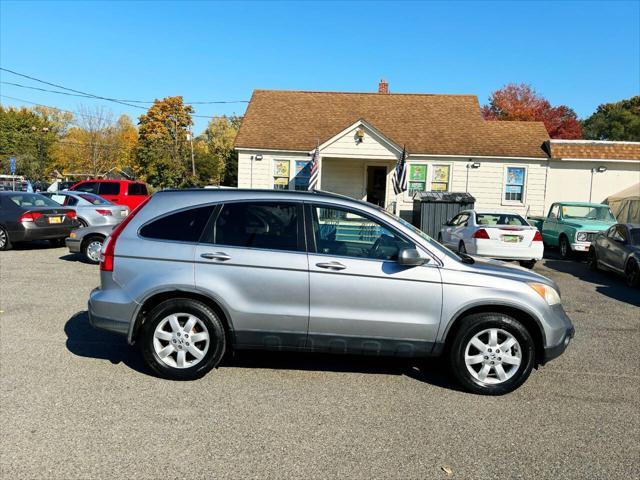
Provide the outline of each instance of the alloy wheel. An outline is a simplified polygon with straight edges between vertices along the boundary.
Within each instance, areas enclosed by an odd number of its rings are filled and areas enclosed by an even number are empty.
[[[519,342],[512,334],[501,328],[490,328],[481,331],[472,337],[466,346],[464,354],[465,362],[468,371],[474,379],[485,385],[494,385],[503,383],[512,378],[519,369],[522,359],[522,351]]]
[[[175,313],[166,317],[159,322],[155,329],[153,337],[153,347],[156,354],[161,361],[170,367],[182,369],[195,366],[206,356],[210,343],[210,338],[208,330],[202,320],[191,314],[185,313]]]
[[[7,243],[7,236],[6,232],[2,229],[0,227],[0,250],[4,249]]]
[[[100,262],[101,248],[102,250],[103,242],[100,240],[93,240],[87,245],[86,250],[86,254],[89,259],[94,262]]]

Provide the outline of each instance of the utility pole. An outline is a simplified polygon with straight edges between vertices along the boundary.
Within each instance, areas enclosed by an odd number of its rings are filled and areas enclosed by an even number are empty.
[[[192,172],[192,174],[194,178],[196,174],[195,165],[194,155],[193,138],[193,134],[191,130],[188,135],[190,141],[191,151]]]

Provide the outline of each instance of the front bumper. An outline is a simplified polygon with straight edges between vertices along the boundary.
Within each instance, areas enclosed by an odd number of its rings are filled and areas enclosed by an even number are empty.
[[[81,249],[81,240],[80,240],[76,238],[71,238],[69,237],[65,239],[65,243],[67,247],[71,253],[80,253]]]
[[[552,312],[556,318],[554,324],[559,325],[551,333],[547,332],[546,344],[544,349],[541,363],[544,364],[558,357],[565,351],[575,334],[575,328],[570,319],[566,314],[561,304],[559,304],[552,307]]]
[[[573,251],[582,252],[588,252],[591,245],[591,243],[589,242],[576,242],[571,244],[571,247]]]

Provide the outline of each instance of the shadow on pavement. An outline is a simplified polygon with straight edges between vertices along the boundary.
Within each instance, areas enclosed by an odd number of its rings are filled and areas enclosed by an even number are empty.
[[[30,242],[17,242],[12,244],[12,249],[18,251],[35,250],[52,249],[61,248],[65,245],[55,245],[50,242],[46,240],[35,240]]]
[[[263,351],[242,350],[228,354],[222,361],[219,368],[254,368],[312,371],[342,372],[393,375],[403,375],[428,384],[443,388],[462,391],[449,373],[445,362],[438,359],[405,359],[390,357],[382,357],[318,354],[320,353]],[[156,376],[145,364],[141,354],[137,348],[128,345],[125,338],[115,334],[95,329],[89,324],[87,311],[81,311],[72,316],[65,325],[64,329],[67,336],[66,348],[76,356],[106,360],[114,364],[123,363],[137,372],[152,376]]]
[[[64,329],[67,336],[66,346],[69,351],[77,356],[107,360],[114,364],[123,363],[134,370],[149,375],[154,376],[153,372],[147,368],[138,350],[127,343],[125,338],[119,335],[96,329],[89,324],[87,311],[81,311],[72,316],[65,325]]]
[[[599,270],[595,272],[590,270],[583,258],[579,258],[572,260],[562,260],[550,258],[545,261],[545,266],[553,270],[571,275],[583,281],[597,285],[595,290],[599,293],[610,298],[636,306],[640,306],[640,290],[626,286],[623,278],[613,273]]]

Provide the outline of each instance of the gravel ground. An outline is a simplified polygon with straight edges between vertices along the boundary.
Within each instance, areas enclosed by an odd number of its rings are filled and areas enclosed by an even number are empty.
[[[46,244],[0,253],[0,474],[2,478],[218,478],[222,477],[403,478],[640,478],[640,361],[636,353],[639,343],[640,295],[612,275],[589,272],[584,263],[547,259],[535,269],[555,279],[561,287],[566,310],[577,328],[576,338],[563,356],[532,374],[527,383],[513,394],[497,398],[476,396],[459,391],[440,363],[434,360],[421,369],[403,360],[299,354],[243,353],[227,359],[220,368],[199,381],[182,383],[157,379],[146,370],[137,351],[115,336],[90,329],[84,308],[90,290],[98,284],[98,267],[82,263],[63,248],[48,248]]]

